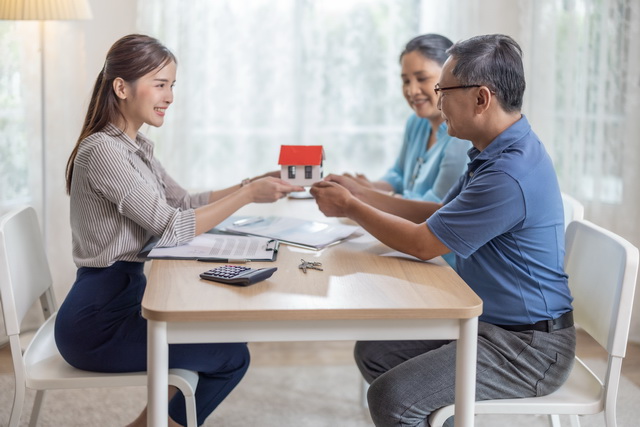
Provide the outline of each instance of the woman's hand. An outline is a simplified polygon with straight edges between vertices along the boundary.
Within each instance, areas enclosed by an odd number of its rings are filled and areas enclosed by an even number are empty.
[[[350,193],[359,198],[366,189],[371,187],[364,186],[355,178],[350,175],[346,174],[340,175],[331,174],[324,178],[324,181],[334,182],[346,188]]]
[[[356,173],[355,176],[348,173],[344,173],[343,176],[350,178],[354,180],[359,184],[364,187],[371,188],[375,188],[375,187],[374,183],[369,180],[365,175],[360,173]]]
[[[281,174],[281,171],[279,170],[274,170],[252,178],[248,181],[252,182],[258,180],[262,178],[269,177],[280,178]]]
[[[276,201],[292,192],[300,191],[304,191],[304,187],[292,185],[278,178],[270,177],[265,177],[254,180],[245,186],[250,192],[253,203],[270,203]]]

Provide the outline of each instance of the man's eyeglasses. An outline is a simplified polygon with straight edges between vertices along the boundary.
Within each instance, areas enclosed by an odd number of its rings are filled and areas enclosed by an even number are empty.
[[[444,87],[440,87],[439,84],[436,84],[434,90],[439,97],[440,93],[445,91],[459,89],[474,88],[481,87],[481,85],[464,85],[456,86]]]

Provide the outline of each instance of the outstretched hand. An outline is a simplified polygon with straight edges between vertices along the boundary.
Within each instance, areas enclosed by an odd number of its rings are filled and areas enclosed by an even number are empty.
[[[365,189],[370,188],[367,186],[363,186],[357,179],[352,176],[348,174],[339,175],[331,174],[324,179],[324,181],[334,182],[344,187],[352,194],[357,197],[361,195]]]
[[[350,178],[354,180],[363,187],[375,189],[375,186],[365,175],[360,173],[356,173],[355,176],[348,173],[344,173],[343,175]]]
[[[270,171],[258,176],[251,178],[250,181],[252,182],[259,179],[266,177],[271,177],[280,178],[281,176],[281,171],[279,170],[272,170],[274,171]]]
[[[260,178],[246,185],[251,191],[253,203],[270,203],[282,198],[292,192],[305,191],[304,187],[289,184],[289,183],[278,178],[269,176],[262,178]]]
[[[354,197],[349,191],[348,189],[338,184],[338,183],[326,180],[315,183],[311,188],[310,192],[315,199],[321,212],[328,217],[346,217],[347,215],[349,204],[353,201]]]

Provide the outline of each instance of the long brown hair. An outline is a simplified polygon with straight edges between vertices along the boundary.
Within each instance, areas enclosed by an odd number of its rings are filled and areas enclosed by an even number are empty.
[[[100,131],[110,123],[114,123],[119,119],[124,117],[119,107],[117,98],[113,89],[113,81],[119,77],[132,85],[140,78],[152,71],[173,61],[177,63],[175,56],[155,38],[138,34],[132,34],[123,37],[114,43],[107,54],[104,65],[97,77],[80,135],[66,165],[66,192],[70,195],[74,163],[81,142],[90,135]]]

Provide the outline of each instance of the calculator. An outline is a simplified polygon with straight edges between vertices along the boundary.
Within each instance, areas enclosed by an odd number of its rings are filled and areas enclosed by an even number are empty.
[[[266,279],[270,277],[278,268],[268,268],[254,269],[245,266],[229,265],[225,265],[205,271],[199,275],[203,279],[224,283],[237,286],[247,286]]]

